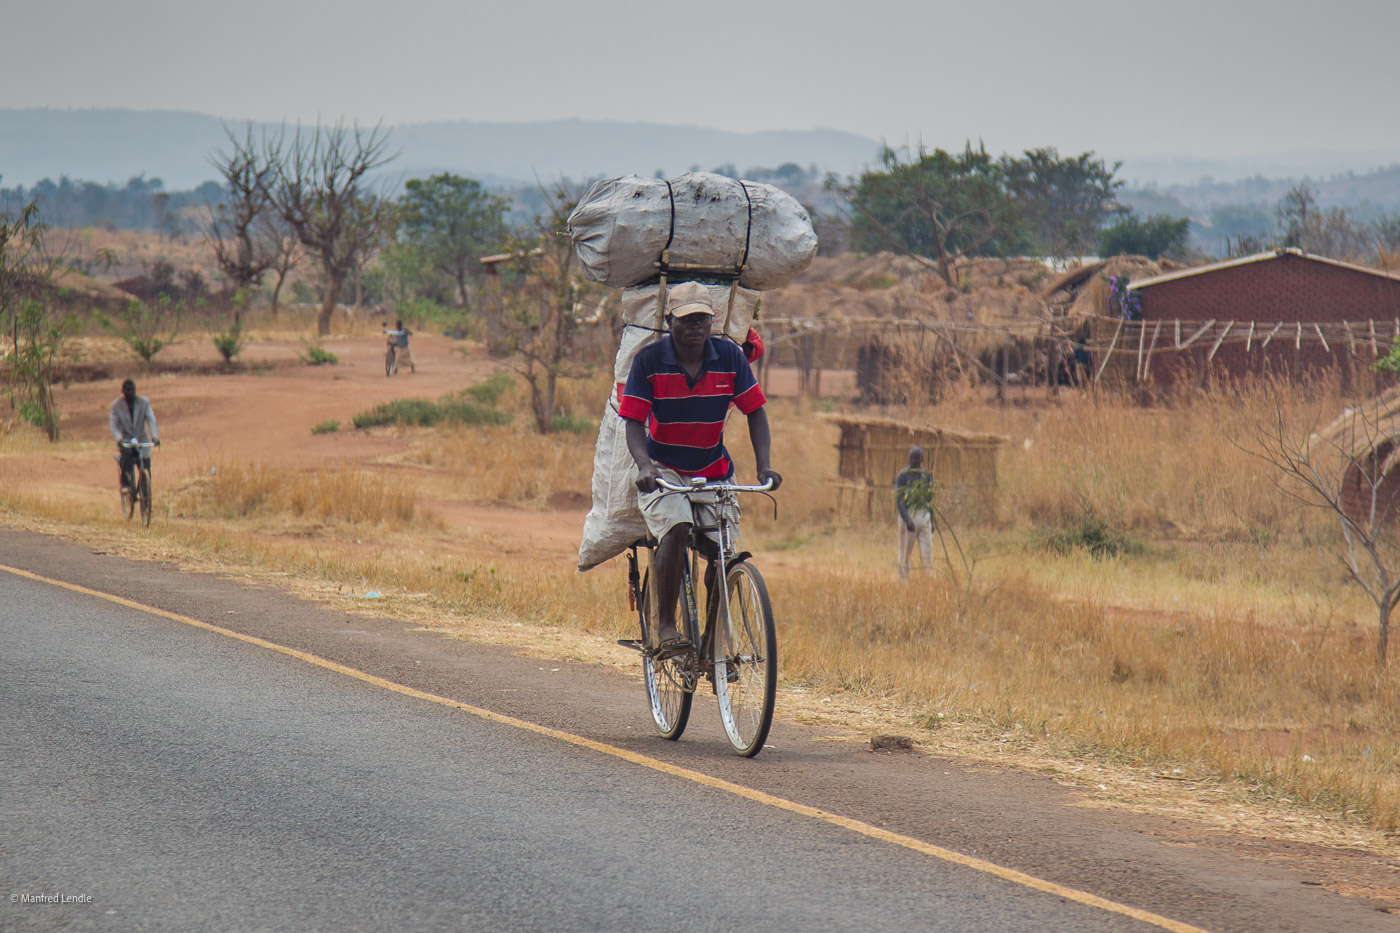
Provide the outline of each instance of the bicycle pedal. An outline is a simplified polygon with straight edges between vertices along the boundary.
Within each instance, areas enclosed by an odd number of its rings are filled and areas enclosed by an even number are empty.
[[[646,647],[642,641],[634,639],[619,639],[616,643],[620,646],[634,650],[642,653],[646,653]]]

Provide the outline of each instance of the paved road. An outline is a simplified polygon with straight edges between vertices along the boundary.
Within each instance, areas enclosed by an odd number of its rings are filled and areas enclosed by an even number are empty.
[[[5,929],[280,930],[294,929],[731,930],[785,929],[1102,931],[1144,929],[1139,924],[617,760],[367,685],[219,636],[30,580],[0,579],[0,803],[6,824],[0,897],[45,893],[92,898],[91,903],[5,905]]]
[[[0,571],[0,929],[767,929],[1117,930],[1153,928],[672,776],[385,690],[218,634]],[[116,558],[39,535],[0,529],[0,563],[78,583],[306,651],[395,682],[556,728],[856,819],[1221,933],[1395,930],[1397,918],[1326,890],[1323,882],[1393,869],[1355,854],[1271,848],[1268,860],[1236,858],[1250,843],[1180,821],[1075,806],[1082,796],[1045,778],[910,755],[862,753],[858,737],[780,720],[770,750],[751,762],[730,755],[711,710],[702,711],[682,743],[665,743],[651,734],[637,682],[593,665],[523,658],[506,649],[441,636],[389,618],[354,617],[259,586]],[[37,894],[92,898],[84,904],[10,904],[9,898]]]

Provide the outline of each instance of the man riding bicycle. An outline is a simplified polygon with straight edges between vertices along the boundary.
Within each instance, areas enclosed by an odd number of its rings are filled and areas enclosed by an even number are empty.
[[[658,540],[655,568],[659,606],[654,649],[661,660],[684,652],[691,647],[676,625],[676,606],[682,579],[684,555],[693,520],[691,504],[685,495],[669,494],[658,486],[658,478],[687,485],[693,476],[726,481],[735,470],[723,442],[724,423],[731,404],[746,415],[760,483],[771,480],[775,490],[783,478],[769,466],[771,439],[764,398],[742,349],[731,341],[709,335],[715,312],[706,286],[690,281],[677,286],[668,294],[666,312],[670,334],[640,351],[634,359],[618,410],[625,420],[628,448],[638,468],[639,502],[650,534]]]
[[[122,442],[133,440],[138,442],[159,444],[157,423],[149,400],[145,397],[137,395],[135,383],[132,379],[126,379],[122,385],[122,396],[112,403],[109,418],[109,430],[118,446],[117,451],[121,487],[126,490],[130,485],[131,468],[139,448],[124,447]],[[148,454],[143,457],[145,468],[149,471],[150,461]]]

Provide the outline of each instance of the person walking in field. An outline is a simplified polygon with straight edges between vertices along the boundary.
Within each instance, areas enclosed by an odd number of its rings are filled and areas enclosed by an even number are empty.
[[[669,291],[665,314],[670,333],[636,354],[617,410],[625,422],[627,446],[638,468],[639,503],[650,534],[659,542],[654,563],[659,615],[654,647],[660,660],[684,652],[690,645],[675,623],[676,608],[683,572],[683,560],[693,518],[689,500],[683,495],[669,494],[657,484],[658,477],[676,484],[688,484],[692,477],[728,481],[735,470],[723,440],[724,424],[731,405],[747,416],[759,484],[771,479],[776,490],[783,478],[769,466],[771,439],[763,394],[739,344],[709,334],[715,311],[707,288],[701,283],[685,282]]]
[[[127,378],[122,385],[122,395],[112,403],[109,416],[109,431],[117,443],[117,459],[119,464],[120,482],[123,489],[129,488],[130,469],[138,453],[136,449],[121,447],[122,442],[134,439],[139,442],[159,444],[159,435],[155,416],[149,400],[145,397],[137,395],[135,382]],[[150,460],[146,454],[144,465],[149,472]]]
[[[900,472],[895,479],[895,502],[899,516],[898,541],[898,566],[900,580],[907,580],[910,574],[912,553],[916,541],[920,549],[923,574],[932,573],[932,541],[933,519],[932,512],[933,482],[929,473],[922,469],[924,453],[920,447],[912,447],[909,452],[908,467]]]
[[[396,319],[396,324],[394,330],[389,332],[389,341],[396,347],[396,368],[401,369],[403,365],[408,365],[411,373],[416,373],[415,361],[409,343],[409,338],[412,332],[406,328],[401,319]]]

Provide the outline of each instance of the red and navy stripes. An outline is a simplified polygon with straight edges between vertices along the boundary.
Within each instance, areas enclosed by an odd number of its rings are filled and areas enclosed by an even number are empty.
[[[620,394],[619,415],[648,425],[648,453],[654,461],[684,475],[724,478],[732,474],[733,467],[723,443],[724,422],[731,404],[747,415],[767,402],[740,347],[717,336],[709,338],[700,374],[693,384],[676,358],[671,338],[667,337],[643,349],[634,360],[627,381]]]

